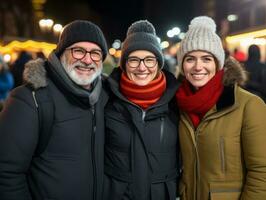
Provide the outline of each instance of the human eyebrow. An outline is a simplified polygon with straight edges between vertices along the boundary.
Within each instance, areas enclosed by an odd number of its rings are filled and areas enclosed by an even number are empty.
[[[128,59],[142,59],[136,56],[129,56]]]
[[[195,59],[196,57],[192,55],[188,55],[183,59]]]
[[[211,59],[211,60],[215,58],[211,55],[205,55],[201,57],[204,59]]]
[[[89,51],[102,51],[102,50],[97,48],[93,48]]]
[[[208,57],[213,58],[213,56],[211,55],[204,55],[201,57],[206,57],[204,58]]]
[[[82,49],[86,51],[90,51],[88,52],[93,51],[101,51],[101,49],[97,48],[93,48],[89,50],[85,49],[84,47],[78,46],[73,46],[70,48],[74,49],[72,48],[77,49]]]

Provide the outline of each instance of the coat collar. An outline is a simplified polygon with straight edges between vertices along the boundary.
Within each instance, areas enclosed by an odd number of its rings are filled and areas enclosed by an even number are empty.
[[[224,90],[219,99],[216,105],[216,107],[217,111],[218,111],[224,108],[232,106],[236,103],[235,94],[235,86],[236,88],[238,84],[240,86],[244,86],[244,85],[247,80],[247,74],[246,72],[238,61],[231,57],[229,57],[226,61],[224,67],[224,71],[225,71],[223,79],[224,89]]]
[[[94,83],[94,88],[90,91],[86,90],[81,87],[77,85],[70,79],[62,68],[61,64],[56,55],[52,52],[49,57],[47,61],[42,59],[32,60],[25,64],[25,69],[23,73],[23,79],[25,83],[35,90],[40,88],[45,87],[49,84],[48,78],[54,82],[59,89],[65,94],[67,98],[85,108],[89,107],[97,102],[100,96],[102,89],[102,82],[100,76]]]

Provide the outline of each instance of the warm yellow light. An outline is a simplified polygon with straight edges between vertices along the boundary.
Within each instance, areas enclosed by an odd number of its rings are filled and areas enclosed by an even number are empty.
[[[43,18],[44,16],[44,12],[42,11],[35,11],[35,14],[37,18]]]
[[[12,54],[12,52],[17,51],[15,50],[21,51],[23,50],[33,52],[37,52],[41,51],[46,55],[48,55],[52,50],[56,48],[56,44],[48,43],[44,42],[40,42],[29,40],[24,42],[14,41],[11,42],[5,46],[0,46],[0,52],[3,54]]]
[[[62,31],[63,27],[61,24],[55,24],[53,27],[53,31],[57,33],[60,33]]]
[[[54,22],[52,19],[41,19],[39,22],[39,26],[44,29],[49,29],[53,26]]]
[[[171,46],[169,49],[169,51],[170,55],[175,56],[177,55],[178,48],[177,45],[173,45],[175,46]]]
[[[232,36],[230,36],[226,37],[226,42],[230,43],[234,43],[239,42],[244,39],[250,38],[265,37],[266,35],[266,29],[262,29],[262,30],[250,32],[249,33],[245,33]]]
[[[117,50],[114,56],[117,58],[120,58],[121,56],[121,50]]]
[[[46,2],[46,0],[32,0],[32,3],[41,4],[47,3]]]
[[[115,55],[116,51],[116,49],[114,48],[110,48],[109,51],[110,56],[111,55]]]
[[[161,48],[164,49],[169,47],[169,42],[167,41],[163,41],[161,44]]]
[[[9,63],[11,59],[11,55],[9,54],[5,54],[3,57],[4,61],[7,63]]]
[[[45,19],[41,19],[40,21],[39,19],[39,26],[41,27],[45,27],[46,21]]]
[[[54,22],[52,19],[47,19],[46,22],[47,27],[51,28],[53,26]]]
[[[34,11],[35,10],[43,10],[43,5],[39,4],[33,4]]]
[[[263,38],[254,38],[256,39],[252,38],[248,38],[244,39],[241,39],[240,41],[240,45],[243,46],[247,47],[253,44],[260,45],[266,45],[266,40]]]

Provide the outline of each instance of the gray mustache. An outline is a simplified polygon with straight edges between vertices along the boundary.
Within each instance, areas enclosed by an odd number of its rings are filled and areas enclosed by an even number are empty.
[[[96,68],[97,67],[94,63],[88,64],[84,63],[80,61],[76,62],[78,63],[73,64],[74,67],[79,67],[77,66],[90,69],[91,68]]]

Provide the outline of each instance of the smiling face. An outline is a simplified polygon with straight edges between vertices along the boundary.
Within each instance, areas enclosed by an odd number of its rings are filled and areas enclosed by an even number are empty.
[[[101,74],[102,70],[102,59],[101,50],[99,46],[93,43],[89,42],[79,42],[72,45],[65,50],[61,57],[61,62],[64,68],[71,79],[77,84],[81,86],[86,89],[89,89],[92,82]],[[81,56],[84,55],[84,57]]]
[[[126,73],[129,79],[133,81],[136,84],[142,86],[146,85],[150,82],[155,79],[157,75],[159,70],[158,67],[158,63],[157,59],[154,54],[148,51],[144,50],[138,50],[130,53],[127,60],[126,65]],[[138,62],[140,62],[139,64],[138,66]]]
[[[208,81],[214,77],[217,71],[218,66],[217,65],[215,59],[213,55],[207,52],[203,51],[192,51],[194,52],[190,52],[184,57],[183,64],[183,68],[184,74],[186,78],[195,88],[196,89],[198,89],[208,83]]]

